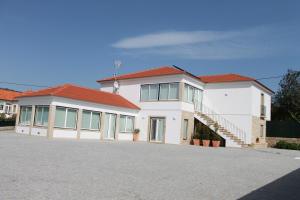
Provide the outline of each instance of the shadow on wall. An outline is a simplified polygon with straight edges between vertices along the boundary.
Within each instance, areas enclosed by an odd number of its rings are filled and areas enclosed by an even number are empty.
[[[300,168],[296,170],[272,182],[248,194],[241,198],[239,199],[242,200],[252,200],[256,199],[271,200],[280,200],[285,199],[294,200],[299,200],[300,198]]]

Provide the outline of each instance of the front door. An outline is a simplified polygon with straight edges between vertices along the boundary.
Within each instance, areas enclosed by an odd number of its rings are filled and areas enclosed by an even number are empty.
[[[116,120],[117,116],[116,114],[106,113],[105,116],[105,126],[104,135],[104,139],[111,139],[111,140],[115,139],[116,124]]]
[[[150,142],[163,142],[164,140],[165,118],[156,117],[152,117],[151,119],[150,117],[150,136],[149,138]]]

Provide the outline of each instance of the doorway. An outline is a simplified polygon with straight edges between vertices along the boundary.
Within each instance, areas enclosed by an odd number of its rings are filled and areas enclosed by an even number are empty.
[[[161,117],[151,117],[150,120],[150,129],[149,140],[150,142],[154,142],[163,143],[164,142],[165,130],[165,118]]]
[[[114,140],[115,139],[116,125],[116,120],[117,116],[116,114],[106,113],[105,116],[105,126],[104,135],[104,139]]]

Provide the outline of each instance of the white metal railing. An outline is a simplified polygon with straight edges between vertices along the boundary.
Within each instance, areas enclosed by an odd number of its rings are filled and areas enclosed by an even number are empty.
[[[206,115],[211,119],[216,122],[219,126],[221,126],[239,139],[244,142],[246,142],[246,131],[245,131],[237,126],[233,123],[226,119],[223,115],[218,113],[214,111],[210,108],[206,106],[201,103],[196,103],[195,101],[194,106],[196,114],[198,112],[199,112]]]

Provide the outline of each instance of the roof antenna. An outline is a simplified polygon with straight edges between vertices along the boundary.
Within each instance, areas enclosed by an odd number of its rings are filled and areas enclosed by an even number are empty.
[[[119,86],[119,82],[117,81],[117,77],[118,71],[120,68],[122,64],[123,63],[119,60],[114,60],[114,71],[115,69],[114,76],[114,80],[113,91],[114,93],[118,93]]]

